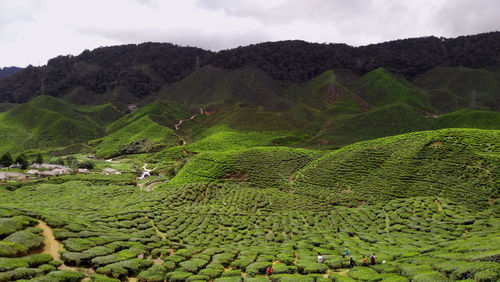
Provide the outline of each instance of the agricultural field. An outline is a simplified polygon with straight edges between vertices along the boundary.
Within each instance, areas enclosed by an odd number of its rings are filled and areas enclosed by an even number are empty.
[[[15,189],[0,188],[0,281],[24,280],[33,281],[358,281],[497,281],[500,277],[500,189],[500,133],[494,130],[456,129],[416,132],[358,143],[332,151],[326,151],[278,146],[274,140],[297,139],[297,131],[248,131],[246,136],[233,128],[215,125],[197,136],[188,144],[172,145],[157,152],[130,155],[107,160],[96,159],[94,172],[49,178],[33,184],[26,183]],[[103,175],[98,172],[105,167],[111,167],[123,173],[119,175]],[[362,257],[376,256],[375,265],[362,266]],[[136,178],[142,169],[151,171],[151,175],[143,179]],[[131,124],[147,120],[149,116],[144,115]],[[317,261],[318,252],[325,258],[323,264]],[[348,267],[351,256],[357,265]],[[265,274],[271,265],[274,274]],[[73,157],[86,158],[85,153]]]

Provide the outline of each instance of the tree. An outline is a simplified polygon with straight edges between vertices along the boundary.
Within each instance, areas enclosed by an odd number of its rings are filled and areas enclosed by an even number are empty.
[[[94,167],[94,163],[92,161],[88,160],[84,160],[82,161],[78,164],[78,168],[87,169],[92,170]]]
[[[25,155],[23,154],[21,154],[16,158],[15,163],[16,163],[20,164],[22,169],[26,169],[28,166],[28,161]]]
[[[11,165],[12,165],[13,161],[11,154],[8,152],[4,154],[0,158],[0,165],[7,167]]]
[[[43,162],[43,158],[41,154],[38,154],[36,158],[35,163],[40,164],[44,163]]]

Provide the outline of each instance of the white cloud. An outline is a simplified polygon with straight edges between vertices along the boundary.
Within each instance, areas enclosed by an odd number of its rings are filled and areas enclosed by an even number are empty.
[[[419,1],[373,0],[258,0],[251,1],[235,0],[77,0],[1,0],[0,5],[0,66],[36,64],[44,64],[47,59],[62,54],[78,54],[86,48],[91,49],[101,46],[151,41],[168,42],[217,50],[266,41],[299,39],[316,42],[333,42],[360,45],[396,39],[431,35],[452,37],[460,35],[499,30],[500,23],[497,19],[500,9],[500,0],[423,0]]]

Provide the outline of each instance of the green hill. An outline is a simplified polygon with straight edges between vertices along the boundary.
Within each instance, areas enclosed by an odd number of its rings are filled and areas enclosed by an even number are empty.
[[[429,103],[426,93],[408,81],[391,73],[383,68],[378,68],[364,75],[355,82],[355,88],[359,91],[359,95],[369,103],[375,106],[382,106],[402,102],[421,110],[429,109]]]
[[[431,118],[427,118],[416,110],[415,108],[403,103],[399,103],[375,108],[366,112],[350,115],[345,115],[333,118],[327,122],[326,126],[310,141],[314,144],[337,147],[362,141],[421,130],[426,130],[434,128],[434,122]]]
[[[170,185],[176,185],[200,182],[238,182],[245,183],[261,188],[275,187],[283,191],[289,190],[296,194],[319,199],[333,205],[342,204],[353,205],[362,204],[374,204],[398,198],[421,196],[440,196],[473,208],[488,208],[489,202],[500,196],[499,186],[500,131],[494,131],[471,129],[442,129],[444,130],[416,132],[354,144],[326,154],[302,149],[254,147],[247,149],[233,145],[234,150],[219,151],[226,147],[219,145],[213,140],[205,141],[220,149],[204,147],[200,154],[191,159],[177,175],[171,180]],[[191,148],[197,148],[194,143]]]
[[[345,203],[350,204],[375,203],[396,198],[419,196],[439,196],[454,200],[470,207],[485,208],[489,206],[488,201],[499,197],[499,185],[500,131],[494,131],[471,129],[445,129],[434,131],[416,132],[354,144],[335,151],[312,163],[298,172],[294,185],[296,193],[324,198],[334,204]]]
[[[95,152],[97,156],[105,158],[115,157],[120,155],[133,154],[156,151],[160,148],[169,147],[177,145],[179,141],[179,136],[171,129],[161,125],[151,119],[155,118],[151,115],[146,115],[115,131],[98,140],[93,140],[90,144],[91,146],[95,146]]]
[[[7,151],[18,152],[29,149],[38,148],[43,149],[76,143],[84,142],[104,135],[105,130],[103,126],[99,124],[90,117],[91,113],[82,113],[74,106],[62,100],[49,96],[39,96],[28,103],[19,105],[6,112],[0,114],[1,147],[0,151]]]
[[[476,69],[461,67],[436,67],[418,77],[414,81],[415,84],[429,93],[429,98],[431,103],[442,112],[449,112],[464,108],[471,107],[471,101],[475,100],[476,109],[481,110],[487,110],[500,111],[500,77],[498,73],[494,73],[483,69]]]
[[[279,98],[282,94],[282,89],[277,82],[270,78],[263,72],[257,69],[244,68],[240,69],[232,70],[223,69],[207,66],[197,71],[192,73],[179,82],[159,92],[158,98],[169,101],[187,104],[197,104],[206,106],[213,105],[231,105],[239,103],[245,103],[251,106],[264,106],[270,109],[276,109],[289,107],[284,100]]]
[[[184,119],[190,117],[194,113],[198,112],[200,110],[195,107],[190,107],[178,104],[157,101],[140,108],[133,112],[117,120],[113,123],[107,127],[108,132],[114,132],[146,116],[151,114],[151,118],[162,124],[162,125],[173,129],[178,120]]]
[[[457,111],[447,114],[441,116],[436,119],[436,126],[439,128],[468,128],[491,129],[500,129],[500,113],[491,111],[483,111],[467,109],[462,109]]]

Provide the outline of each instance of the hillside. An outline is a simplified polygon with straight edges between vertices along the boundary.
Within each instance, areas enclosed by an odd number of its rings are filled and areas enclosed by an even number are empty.
[[[116,97],[124,96],[116,102],[137,102],[181,80],[197,69],[197,58],[201,67],[208,65],[228,69],[237,69],[250,66],[262,70],[270,77],[283,85],[306,82],[326,71],[333,69],[352,74],[363,75],[380,67],[411,79],[437,66],[483,68],[495,71],[500,67],[498,54],[500,31],[448,39],[432,37],[399,40],[358,47],[353,47],[343,44],[323,44],[294,41],[269,42],[221,51],[216,53],[192,47],[181,47],[166,43],[148,43],[98,48],[92,51],[86,50],[77,56],[61,56],[51,59],[45,67],[29,67],[15,74],[0,80],[0,102],[26,102],[38,95],[46,94],[84,104],[102,104],[114,101]]]
[[[94,140],[88,145],[95,146],[95,152],[98,157],[109,158],[121,155],[132,154],[156,151],[160,148],[174,146],[178,144],[179,138],[172,129],[161,125],[152,120],[154,117],[150,115],[146,115],[111,133],[100,139]]]
[[[485,110],[500,111],[500,75],[482,68],[474,69],[461,67],[457,68],[445,67],[437,67],[423,74],[416,79],[414,83],[429,93],[429,98],[431,103],[442,112],[448,112],[464,108],[474,108],[480,110]]]
[[[383,106],[396,103],[405,103],[419,110],[429,110],[430,105],[429,104],[427,94],[415,86],[410,82],[401,77],[397,77],[381,67],[364,75],[355,82],[355,88],[359,93],[360,97],[375,106]]]
[[[282,190],[290,190],[297,195],[317,198],[334,205],[340,204],[357,205],[361,203],[374,204],[398,198],[421,196],[437,196],[444,197],[472,208],[487,208],[489,201],[499,197],[500,172],[498,164],[500,149],[500,131],[454,129],[411,133],[354,144],[329,153],[313,162],[319,155],[313,151],[296,150],[281,148],[270,149],[256,148],[240,151],[230,151],[198,154],[170,182],[176,185],[195,182],[232,181],[240,181],[260,187],[276,187]]]
[[[187,104],[197,104],[205,106],[216,105],[233,105],[239,103],[245,103],[251,106],[265,106],[268,108],[275,109],[279,107],[287,107],[286,102],[280,102],[280,98],[282,90],[278,83],[272,79],[263,72],[259,70],[246,68],[234,70],[223,69],[206,66],[196,72],[192,73],[178,83],[166,89],[159,92],[158,97],[163,100]]]
[[[29,149],[44,149],[81,142],[105,135],[105,127],[90,117],[95,113],[93,110],[81,111],[76,107],[66,102],[50,96],[40,96],[28,103],[18,105],[11,109],[0,114],[1,147],[1,151],[19,152]],[[100,119],[96,114],[98,122]]]
[[[500,281],[500,76],[500,31],[451,39],[429,37],[394,41],[358,47],[341,44],[321,44],[298,41],[267,42],[218,52],[158,43],[104,47],[75,56],[56,57],[43,67],[30,67],[0,80],[0,281],[100,281],[104,282],[203,281],[207,282],[278,281],[330,282],[335,281]],[[31,164],[35,159],[45,164],[27,169],[7,166],[12,162],[7,152],[16,158],[26,154]],[[368,258],[369,265],[362,266],[362,258]]]
[[[500,131],[469,129],[442,130],[411,133],[358,143],[330,152],[282,147],[257,147],[258,143],[222,148],[213,142],[215,148],[200,148],[197,155],[184,155],[184,160],[158,154],[136,156],[135,161],[150,155],[150,168],[159,170],[160,176],[151,176],[146,189],[134,183],[136,175],[125,174],[119,175],[79,174],[50,179],[34,185],[27,184],[11,191],[0,187],[0,278],[7,281],[16,279],[79,280],[87,276],[95,280],[119,281],[135,277],[141,281],[211,281],[269,281],[265,274],[268,267],[273,266],[272,281],[455,281],[469,279],[476,281],[494,281],[500,278],[498,219]],[[46,223],[62,245],[58,257],[37,252],[44,239],[42,223]],[[186,162],[170,175],[163,173],[161,167],[168,163],[178,164]],[[376,253],[376,264],[365,267],[360,266],[362,257]],[[358,263],[353,269],[348,268],[348,256]],[[318,252],[325,258],[324,263],[317,263]],[[146,116],[131,124],[148,121]],[[65,270],[55,270],[62,262]],[[350,255],[343,255],[347,247]],[[250,135],[247,140],[257,139]]]

